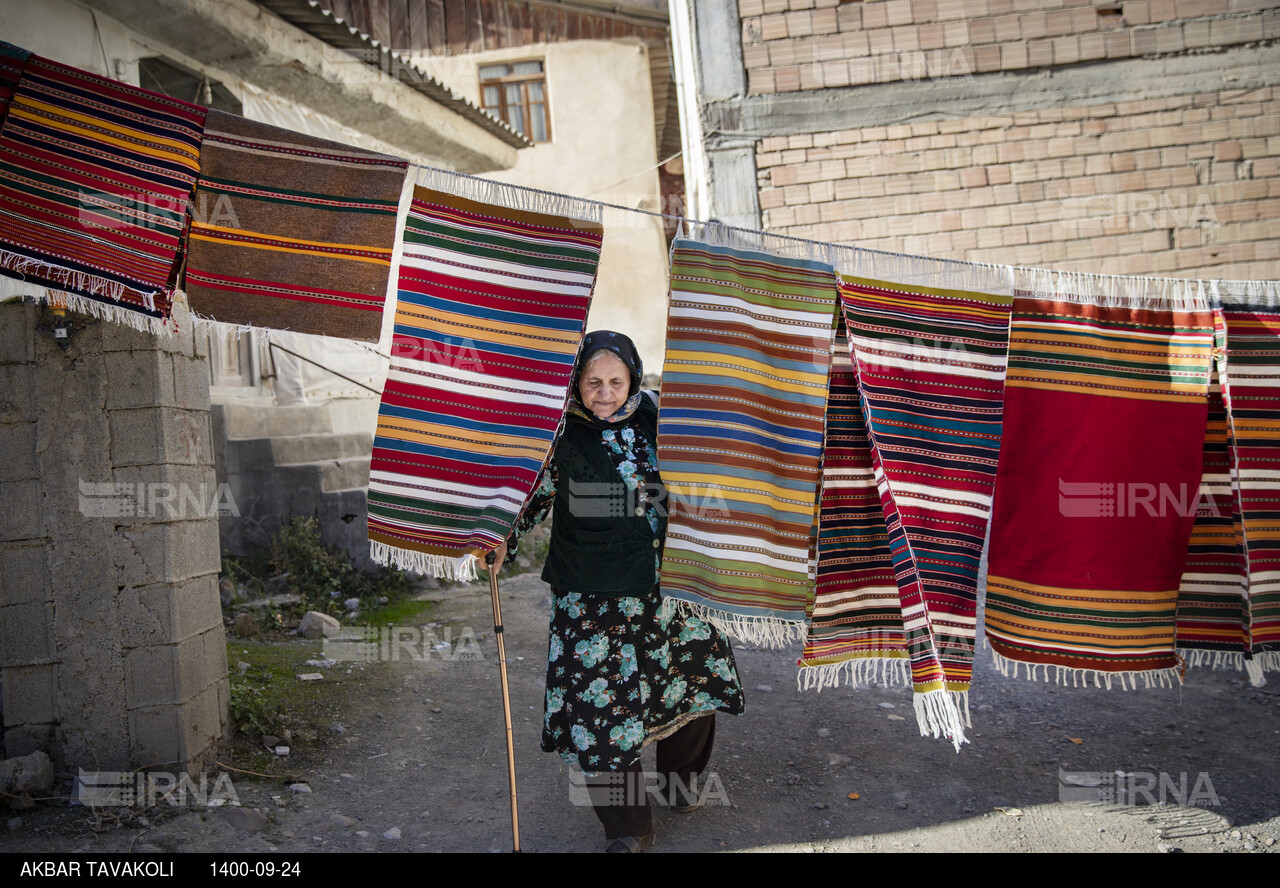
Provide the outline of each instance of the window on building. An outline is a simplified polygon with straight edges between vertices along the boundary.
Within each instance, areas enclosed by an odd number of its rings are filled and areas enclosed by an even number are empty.
[[[140,86],[145,89],[196,104],[233,114],[242,114],[242,104],[225,86],[164,57],[157,56],[138,59]]]
[[[512,63],[480,66],[479,75],[482,107],[534,142],[548,142],[551,138],[543,61],[525,61]]]

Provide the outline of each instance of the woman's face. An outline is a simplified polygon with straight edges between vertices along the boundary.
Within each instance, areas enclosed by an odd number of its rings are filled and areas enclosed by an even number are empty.
[[[603,351],[589,361],[581,376],[579,384],[579,396],[581,401],[597,418],[607,419],[619,411],[628,399],[631,379],[629,370],[624,362],[611,352]]]

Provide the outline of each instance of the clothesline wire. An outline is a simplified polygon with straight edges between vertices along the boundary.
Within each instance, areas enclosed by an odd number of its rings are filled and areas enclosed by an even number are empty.
[[[732,225],[716,220],[697,220],[685,216],[632,207],[483,177],[420,163],[410,160],[408,166],[435,174],[441,174],[470,180],[488,185],[509,188],[546,198],[559,199],[569,198],[580,203],[677,222],[692,236],[692,225],[718,228],[725,231],[772,238],[797,244],[857,251],[862,253],[907,260],[924,258],[916,255],[829,242]],[[928,257],[931,261],[961,266],[998,266],[1008,268],[1013,273],[1034,272],[1070,275],[1089,275],[1116,280],[1173,281],[1184,284],[1198,281],[1194,278],[1162,278],[1145,275],[1116,275],[1058,270],[1025,266],[1005,266],[999,263],[986,263],[973,260],[933,257]]]
[[[609,186],[595,190],[592,194],[598,194],[609,191],[618,186],[647,173],[661,167],[672,160],[682,155],[683,150],[676,152],[652,165],[628,176]]]
[[[521,185],[505,182],[410,161],[409,166],[435,174],[458,177],[484,183],[491,186],[495,184],[547,198],[560,199],[567,197],[579,202],[604,208],[624,211],[677,222],[685,226],[685,231],[691,231],[689,225],[716,227],[723,230],[751,235],[760,235],[801,244],[823,247],[836,247],[898,258],[918,258],[908,254],[865,248],[855,248],[844,245],[795,236],[730,225],[717,220],[699,220],[679,215],[648,210]],[[935,261],[965,265],[983,264],[965,260],[943,258]]]

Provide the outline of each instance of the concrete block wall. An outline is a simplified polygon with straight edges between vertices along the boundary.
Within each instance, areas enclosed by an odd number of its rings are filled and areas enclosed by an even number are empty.
[[[1280,279],[1280,88],[1226,90],[1160,98],[762,139],[756,154],[764,226],[771,231],[916,255],[1117,274],[1256,279]]]
[[[1263,0],[1139,0],[1130,3],[1101,0],[866,0],[860,3],[837,0],[738,0],[744,58],[750,94],[766,94],[918,79],[931,76],[1024,71],[1037,68],[1221,48],[1280,37],[1280,4]]]
[[[39,326],[43,310],[28,304],[0,304],[0,447],[0,492],[7,506],[0,514],[0,668],[3,674],[4,754],[15,757],[42,748],[64,769],[118,769],[157,765],[195,770],[225,734],[229,696],[224,636],[216,585],[220,564],[216,486],[210,428],[207,357],[203,338],[193,338],[183,305],[176,307],[179,334],[157,337],[109,323],[91,323],[74,333],[65,352]]]
[[[700,114],[708,155],[725,146],[750,145],[753,164],[711,171],[712,204],[726,195],[755,194],[761,227],[772,232],[876,249],[945,258],[1127,275],[1259,279],[1280,279],[1280,0],[739,0],[725,8],[741,36],[743,86],[734,96],[700,92]],[[692,15],[701,45],[727,27],[695,4]],[[705,51],[694,63],[705,80],[717,69]]]

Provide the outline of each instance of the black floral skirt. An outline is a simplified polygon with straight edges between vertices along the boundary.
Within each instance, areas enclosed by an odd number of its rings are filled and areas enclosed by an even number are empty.
[[[578,764],[586,773],[619,770],[634,764],[645,744],[669,735],[696,716],[716,711],[740,715],[744,708],[743,695],[729,642],[708,623],[680,612],[672,601],[664,605],[657,589],[641,597],[606,597],[571,593],[552,587],[552,606],[542,748]]]

